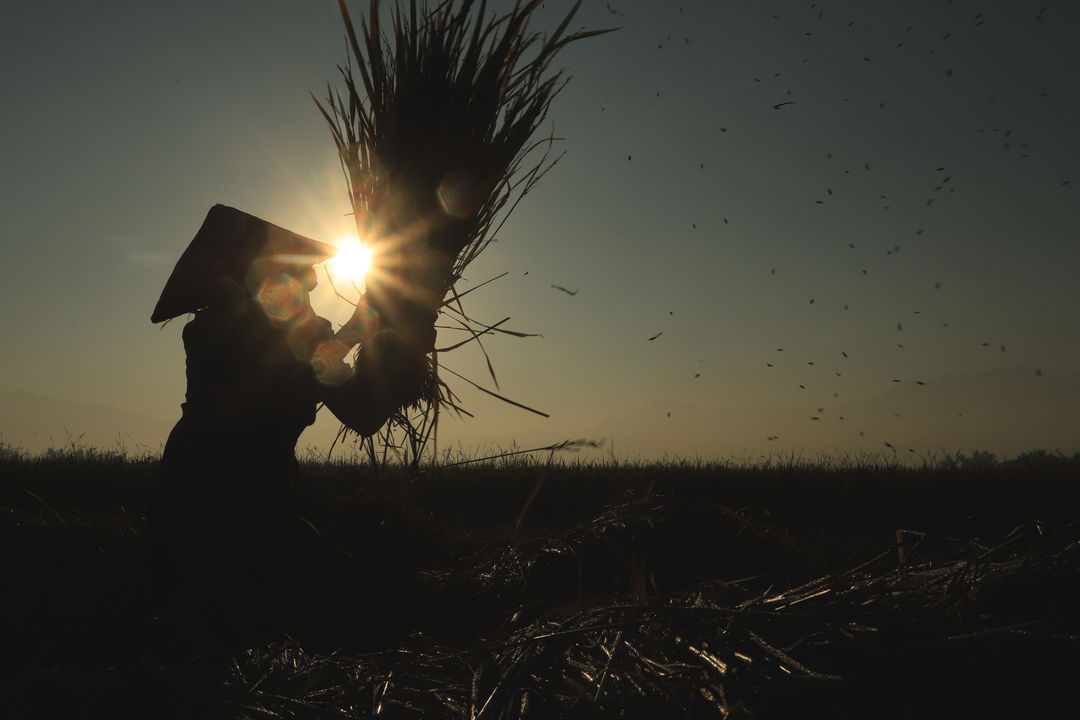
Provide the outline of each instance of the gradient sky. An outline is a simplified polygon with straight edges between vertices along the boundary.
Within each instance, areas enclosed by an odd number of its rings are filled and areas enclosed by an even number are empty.
[[[459,288],[510,273],[468,297],[473,317],[544,337],[488,341],[502,393],[552,415],[546,419],[512,408],[453,381],[475,420],[444,419],[439,447],[531,447],[574,437],[613,438],[619,457],[722,456],[764,452],[874,451],[900,444],[1013,453],[1031,446],[1080,450],[1080,433],[1064,409],[1042,411],[1038,381],[1072,388],[1080,362],[1080,186],[1080,108],[1076,46],[1080,4],[1061,0],[933,1],[586,0],[574,25],[623,29],[567,47],[557,61],[572,78],[547,118],[566,155],[523,202]],[[322,97],[346,54],[336,0],[242,0],[172,3],[104,0],[97,2],[7,3],[1,11],[0,226],[5,256],[0,268],[0,392],[24,391],[75,403],[103,403],[171,425],[184,395],[183,319],[155,328],[148,317],[173,266],[214,202],[229,204],[306,235],[334,242],[350,228],[348,198],[329,133],[308,92]],[[1023,415],[1013,400],[990,420],[945,386],[967,376],[984,396],[999,382],[1032,401]],[[481,356],[464,348],[442,358],[447,366],[491,388]],[[534,17],[533,30],[553,29],[572,3],[551,0]],[[325,449],[336,425],[326,410],[300,443]],[[886,411],[889,399],[917,407],[938,426]],[[130,428],[139,443],[159,448],[165,436]],[[0,440],[23,442],[17,419],[0,428]],[[338,320],[342,309],[320,295],[316,307]]]

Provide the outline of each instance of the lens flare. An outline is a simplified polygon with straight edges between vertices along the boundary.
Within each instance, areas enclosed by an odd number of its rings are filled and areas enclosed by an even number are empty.
[[[437,196],[443,210],[453,217],[460,219],[468,218],[476,209],[478,189],[474,185],[472,178],[468,173],[462,171],[450,172],[444,177],[437,190]]]
[[[298,315],[305,307],[304,296],[305,291],[300,282],[288,274],[280,273],[267,278],[260,287],[257,294],[258,300],[269,317],[280,323],[286,323]]]

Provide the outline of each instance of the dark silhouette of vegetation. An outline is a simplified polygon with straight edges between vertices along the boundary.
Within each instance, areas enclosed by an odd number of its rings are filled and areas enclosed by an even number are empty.
[[[554,31],[544,36],[527,29],[540,0],[517,3],[506,14],[487,13],[487,2],[462,1],[396,4],[391,12],[391,32],[383,32],[379,0],[372,0],[358,32],[345,2],[338,0],[352,57],[340,68],[342,89],[328,88],[323,102],[312,96],[329,125],[347,183],[358,237],[374,247],[375,261],[361,305],[378,315],[391,317],[412,303],[442,313],[448,332],[461,331],[461,340],[439,347],[430,362],[431,381],[417,406],[394,414],[378,438],[384,451],[392,448],[407,461],[417,464],[437,429],[440,407],[467,414],[440,372],[440,368],[489,395],[531,412],[542,412],[502,395],[482,338],[489,335],[529,336],[503,326],[509,318],[493,323],[476,321],[464,310],[463,295],[454,287],[468,266],[487,248],[518,203],[555,163],[549,156],[555,137],[533,140],[554,98],[566,83],[561,71],[551,71],[551,62],[567,44],[609,32],[605,30],[567,31],[581,3],[577,1]],[[484,354],[495,391],[441,367],[438,357],[474,341]],[[379,457],[372,436],[365,440],[372,461]],[[537,159],[529,160],[534,150],[547,146]]]
[[[914,468],[879,462],[817,464],[789,461],[753,466],[734,463],[584,464],[524,456],[415,472],[403,465],[377,476],[368,465],[305,463],[306,516],[325,541],[340,549],[347,579],[337,600],[321,596],[305,613],[251,635],[224,654],[191,615],[161,614],[151,597],[144,517],[153,495],[154,460],[86,450],[35,457],[11,453],[0,458],[0,569],[7,581],[3,634],[8,640],[0,689],[16,716],[56,716],[68,711],[124,717],[256,717],[270,713],[315,718],[381,699],[386,712],[420,708],[427,716],[493,712],[523,718],[522,696],[541,714],[600,717],[646,712],[720,718],[723,712],[773,716],[818,707],[897,718],[914,709],[1039,705],[1062,690],[1059,653],[1075,651],[1078,529],[1079,460],[1036,451],[1020,457],[1056,458],[1039,471],[1009,460],[988,468],[939,465]],[[283,562],[273,594],[296,581]],[[246,596],[252,610],[281,599]],[[177,654],[176,636],[186,638],[185,654]]]

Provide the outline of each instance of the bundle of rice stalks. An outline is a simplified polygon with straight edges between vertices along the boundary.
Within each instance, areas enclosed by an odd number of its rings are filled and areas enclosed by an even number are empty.
[[[365,298],[366,313],[357,313],[357,334],[361,342],[372,317],[389,326],[408,327],[420,311],[443,310],[469,337],[442,352],[494,332],[522,335],[495,325],[477,323],[466,315],[454,286],[468,266],[484,251],[519,200],[556,161],[549,158],[553,137],[532,141],[554,98],[565,84],[561,71],[548,72],[553,58],[568,43],[608,31],[565,33],[581,2],[576,3],[553,34],[546,37],[528,31],[528,23],[541,0],[519,3],[506,15],[487,14],[487,0],[446,0],[430,10],[425,3],[396,4],[390,15],[393,34],[383,33],[379,0],[372,0],[358,34],[344,0],[339,0],[352,57],[340,70],[345,92],[328,87],[325,103],[315,100],[330,127],[346,178],[359,238],[375,250]],[[439,401],[455,408],[454,394],[438,379],[437,353],[432,360],[433,389],[424,401],[437,412]],[[404,413],[394,422],[412,431],[406,435],[415,450],[426,442],[427,422],[416,427]],[[543,144],[548,145],[537,163],[526,164],[526,156]]]

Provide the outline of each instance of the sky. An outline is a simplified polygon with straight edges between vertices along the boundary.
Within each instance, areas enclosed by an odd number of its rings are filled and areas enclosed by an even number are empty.
[[[551,416],[544,418],[500,402],[450,378],[472,418],[442,417],[437,445],[472,455],[580,438],[605,441],[599,456],[637,459],[753,457],[863,452],[910,456],[981,449],[1008,455],[1033,449],[1080,450],[1080,282],[1080,140],[1079,62],[1071,44],[1080,25],[1080,5],[1062,0],[930,1],[584,0],[573,26],[621,29],[568,46],[554,62],[571,80],[552,105],[544,128],[558,137],[559,162],[522,202],[458,287],[460,291],[507,273],[468,297],[472,316],[539,337],[495,337],[486,342],[502,394]],[[5,3],[0,13],[0,159],[0,307],[0,441],[34,451],[79,437],[159,450],[184,398],[183,319],[155,327],[148,319],[166,278],[212,204],[225,203],[311,237],[333,242],[348,235],[350,207],[331,136],[309,93],[322,98],[347,53],[336,0],[242,0],[174,3],[104,0],[100,2]],[[447,367],[495,390],[482,355],[466,347],[440,357]],[[297,448],[326,455],[338,424],[325,408]],[[573,3],[551,0],[534,14],[533,31],[552,31]],[[344,310],[321,285],[312,301],[334,321]],[[439,346],[458,339],[450,330],[440,330]]]

